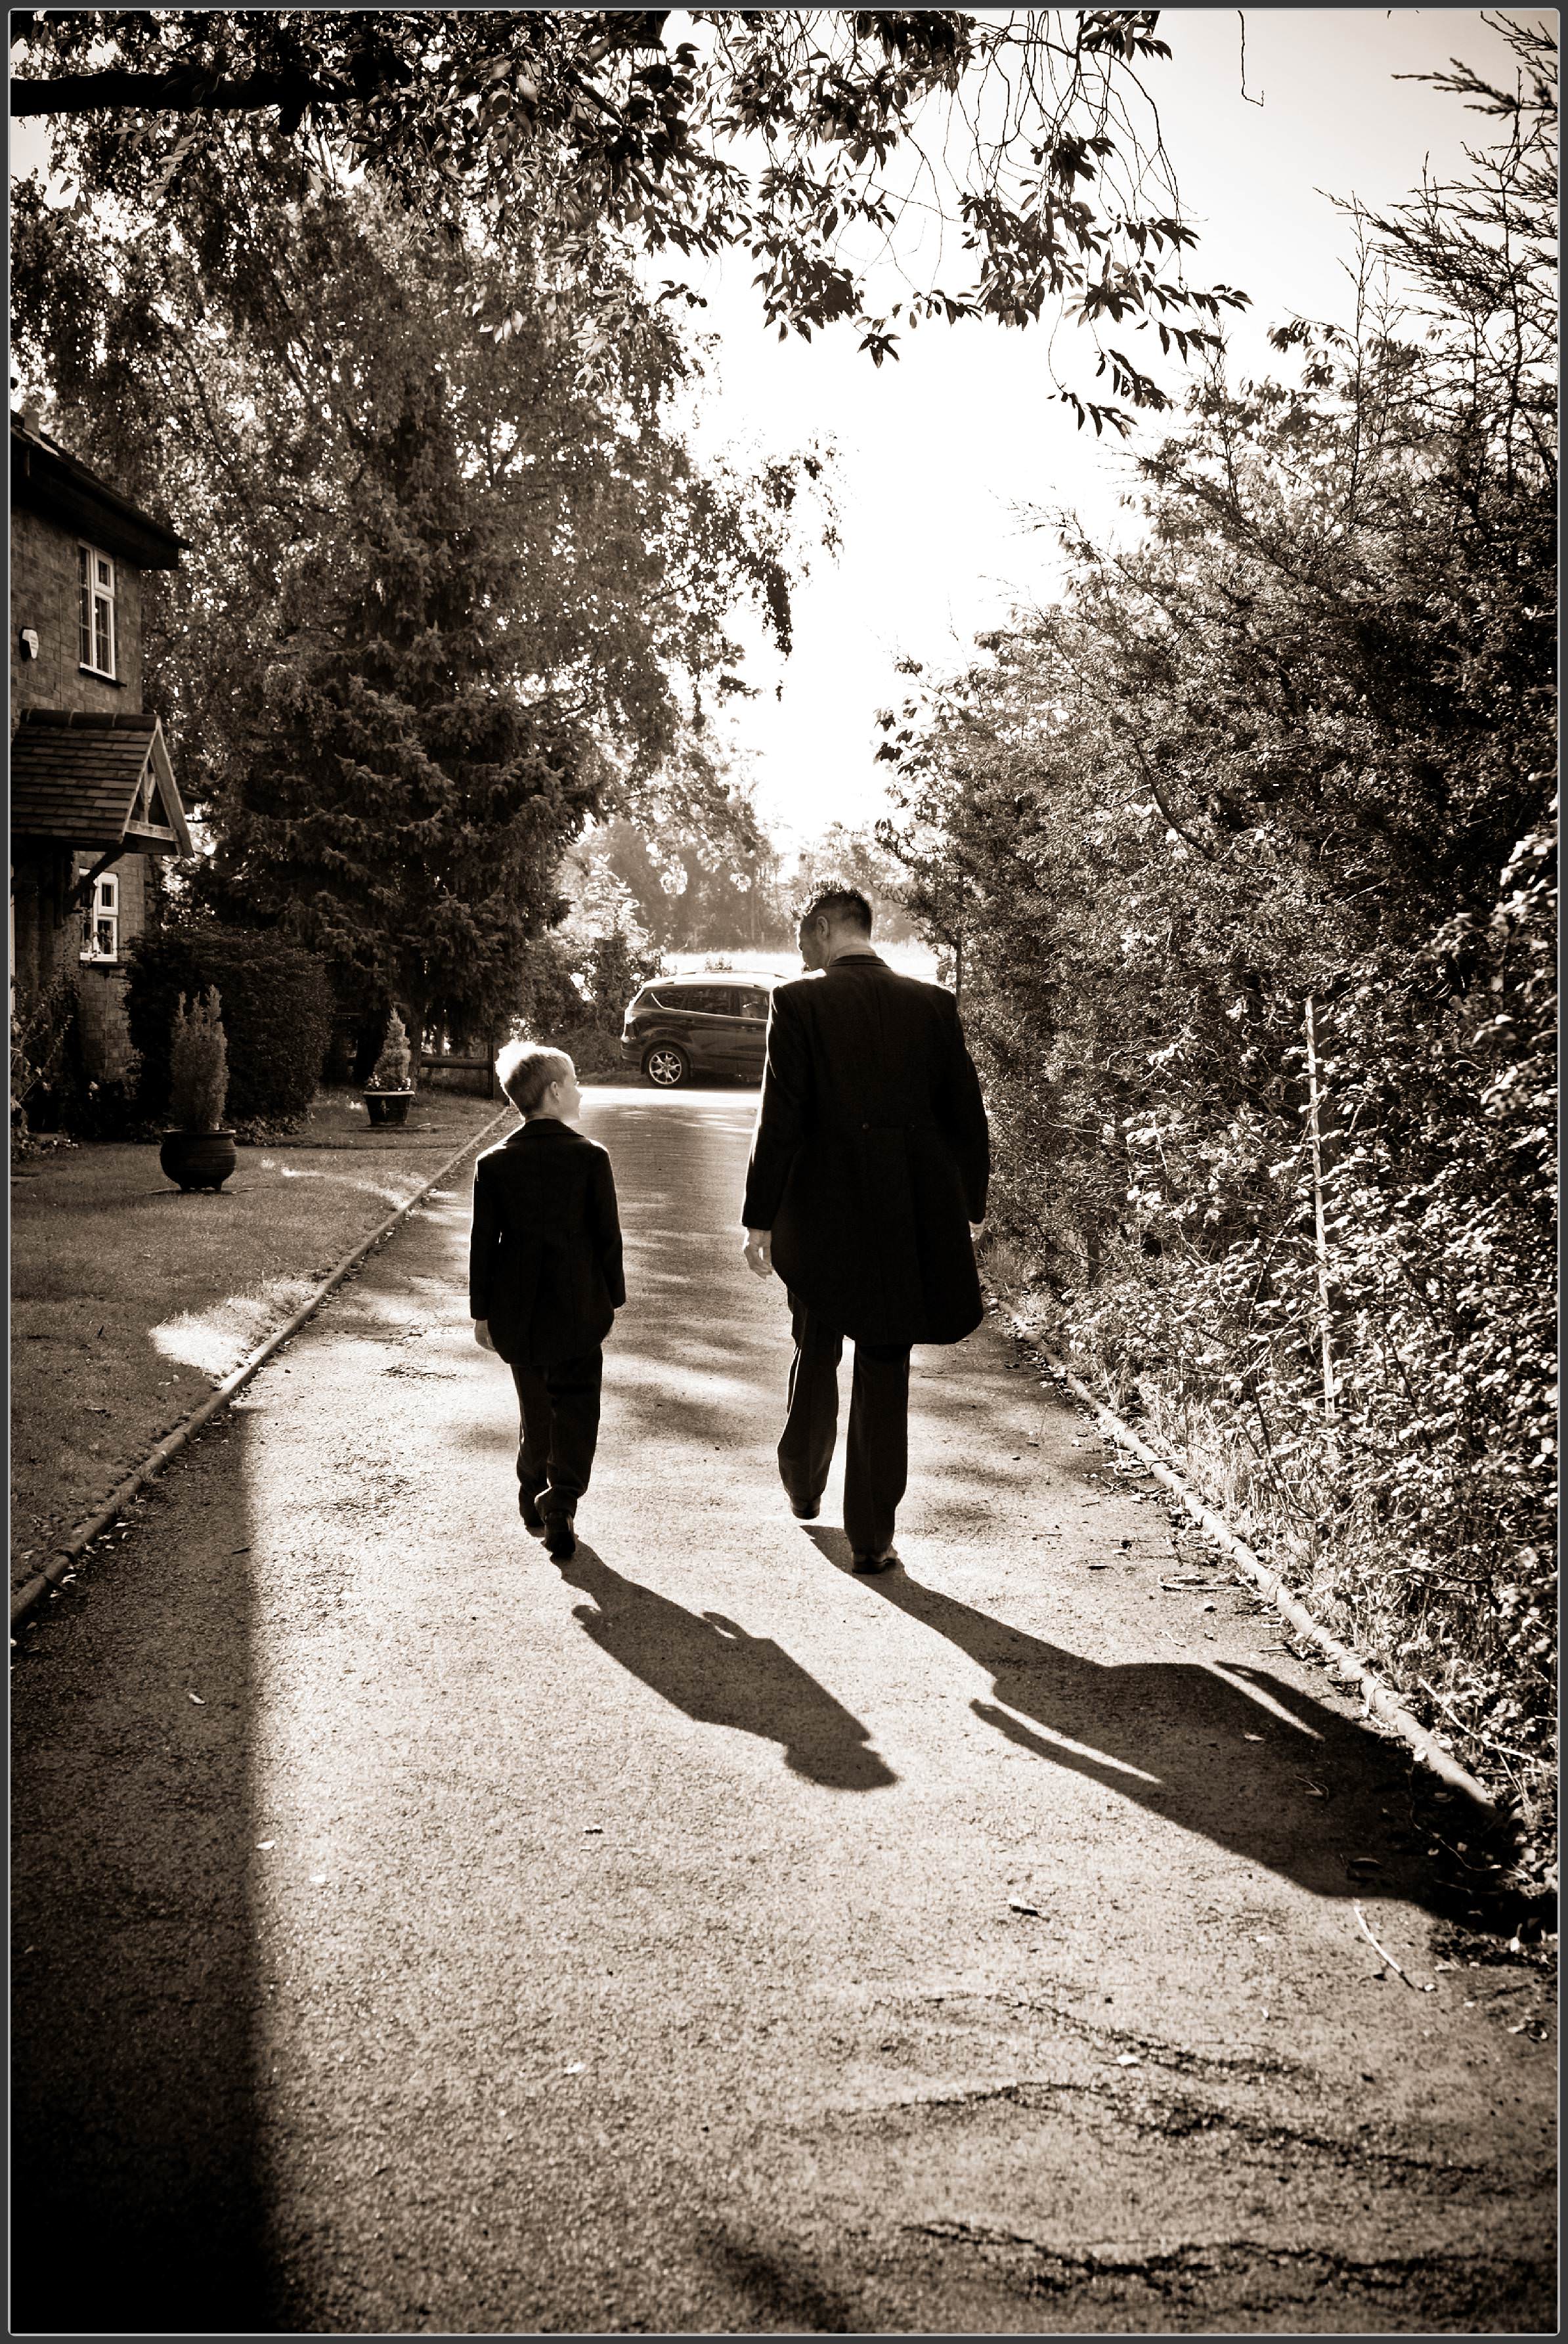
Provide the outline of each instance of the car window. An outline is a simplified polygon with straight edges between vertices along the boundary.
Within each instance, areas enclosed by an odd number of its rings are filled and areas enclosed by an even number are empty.
[[[729,1009],[729,987],[710,985],[672,985],[660,988],[655,997],[660,1005],[667,1009],[711,1015],[727,1013]]]
[[[738,1014],[750,1019],[765,1020],[769,1008],[769,997],[766,992],[760,989],[745,988],[738,995]]]

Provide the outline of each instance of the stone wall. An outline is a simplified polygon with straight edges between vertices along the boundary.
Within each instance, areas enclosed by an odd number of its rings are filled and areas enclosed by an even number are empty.
[[[119,714],[141,711],[142,705],[142,573],[124,562],[116,562],[116,682],[84,672],[79,663],[79,619],[78,538],[37,512],[20,507],[10,515],[12,726],[21,710],[36,706]],[[40,655],[35,660],[22,657],[21,634],[25,628],[37,631]]]
[[[83,1064],[89,1077],[99,1082],[123,1076],[130,1060],[131,1046],[126,1003],[128,975],[122,964],[81,964],[78,971],[79,1027]]]

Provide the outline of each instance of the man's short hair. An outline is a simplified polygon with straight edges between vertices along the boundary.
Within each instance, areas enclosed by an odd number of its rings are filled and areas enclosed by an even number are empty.
[[[535,1042],[512,1042],[503,1047],[497,1059],[497,1072],[501,1089],[514,1108],[524,1116],[536,1111],[551,1082],[570,1074],[572,1062],[566,1052]]]
[[[873,927],[873,913],[870,902],[862,891],[846,882],[832,882],[818,887],[798,915],[797,928],[820,916],[824,916],[833,924],[852,925],[870,936]]]

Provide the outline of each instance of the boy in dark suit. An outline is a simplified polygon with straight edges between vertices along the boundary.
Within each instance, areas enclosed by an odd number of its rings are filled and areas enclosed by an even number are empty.
[[[568,1559],[575,1551],[574,1514],[587,1487],[597,1441],[604,1339],[626,1297],[613,1173],[606,1151],[571,1127],[582,1105],[570,1056],[534,1043],[503,1050],[498,1066],[503,1092],[524,1118],[522,1127],[476,1163],[470,1265],[470,1309],[478,1343],[511,1365],[520,1405],[519,1510],[528,1530],[541,1533],[551,1557]]]

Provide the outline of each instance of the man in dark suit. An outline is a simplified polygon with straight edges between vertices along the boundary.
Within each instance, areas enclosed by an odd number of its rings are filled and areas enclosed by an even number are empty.
[[[987,1120],[952,995],[895,973],[871,948],[871,907],[858,889],[838,885],[819,892],[800,919],[801,957],[814,975],[774,990],[766,1060],[743,1210],[747,1263],[761,1277],[776,1270],[789,1291],[794,1338],[786,1421],[778,1450],[781,1476],[797,1518],[815,1517],[833,1455],[837,1426],[837,1368],[845,1337],[855,1343],[845,1480],[844,1521],[858,1571],[892,1568],[895,1510],[906,1483],[908,1359],[914,1342],[953,1344],[975,1329],[984,1315],[972,1241],[984,1219],[989,1162]]]
[[[626,1297],[613,1172],[606,1151],[571,1127],[582,1105],[571,1056],[536,1044],[503,1051],[500,1066],[502,1087],[525,1123],[476,1164],[470,1263],[470,1311],[481,1347],[497,1352],[511,1368],[521,1417],[517,1467],[520,1513],[530,1531],[541,1531],[552,1557],[567,1559],[575,1551],[574,1515],[590,1477],[600,1419],[603,1340]]]

